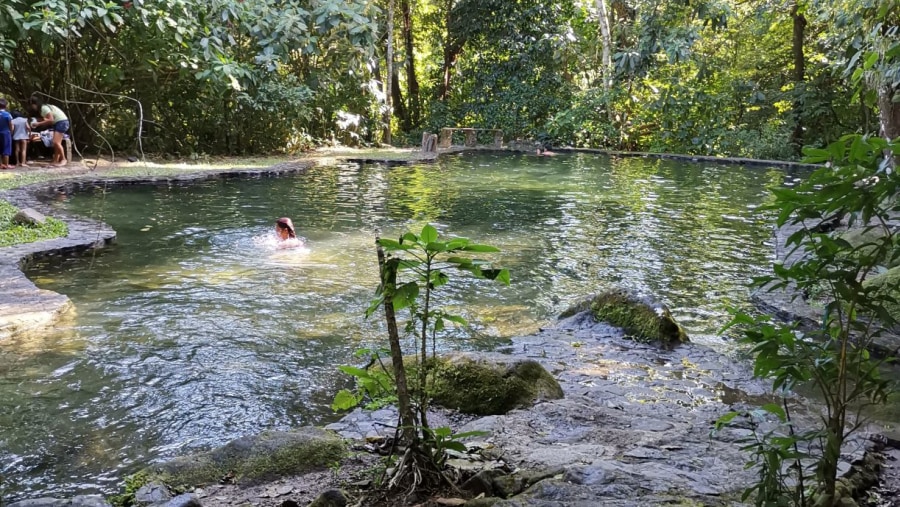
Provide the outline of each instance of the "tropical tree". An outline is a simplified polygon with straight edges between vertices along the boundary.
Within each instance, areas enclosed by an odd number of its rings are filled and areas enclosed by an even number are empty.
[[[90,145],[100,136],[121,145],[140,131],[155,138],[161,150],[258,151],[288,146],[293,136],[314,126],[311,112],[337,98],[358,97],[368,78],[375,31],[374,16],[380,11],[359,0],[321,0],[302,5],[271,0],[245,2],[238,0],[139,0],[116,3],[97,0],[11,0],[0,5],[0,64],[11,71],[0,76],[0,88],[22,102],[35,91],[69,108],[77,141]],[[268,126],[272,129],[242,129],[250,118],[262,119],[254,124]],[[354,82],[345,80],[349,70]]]

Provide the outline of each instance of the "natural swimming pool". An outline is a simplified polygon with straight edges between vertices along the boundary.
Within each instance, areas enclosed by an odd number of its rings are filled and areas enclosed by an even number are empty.
[[[652,293],[667,303],[695,341],[723,348],[715,332],[727,319],[725,307],[748,305],[748,279],[765,271],[772,255],[769,221],[755,210],[767,197],[766,187],[781,184],[787,176],[783,170],[631,158],[615,160],[587,154],[543,157],[472,153],[443,158],[438,163],[404,167],[341,165],[278,178],[209,181],[186,186],[148,186],[74,195],[56,204],[66,210],[108,222],[118,231],[117,245],[91,256],[42,262],[27,273],[41,287],[68,294],[76,305],[74,313],[42,337],[15,338],[0,344],[0,469],[7,499],[102,490],[147,461],[221,443],[238,436],[267,429],[326,422],[335,417],[328,407],[334,392],[345,385],[334,366],[354,362],[353,351],[380,338],[380,323],[362,318],[376,285],[375,236],[393,237],[431,222],[444,234],[462,236],[503,249],[497,260],[512,271],[512,286],[464,281],[449,286],[445,302],[472,319],[474,330],[458,333],[445,347],[492,348],[507,337],[532,331],[582,297],[616,284]],[[258,240],[271,232],[275,217],[291,215],[300,234],[308,239],[309,252],[275,251]]]

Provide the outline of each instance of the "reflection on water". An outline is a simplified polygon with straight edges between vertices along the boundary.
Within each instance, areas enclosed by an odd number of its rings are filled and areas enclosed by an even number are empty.
[[[655,294],[667,302],[695,340],[723,348],[714,332],[726,321],[725,307],[747,304],[746,282],[765,268],[772,250],[766,220],[753,212],[766,196],[765,186],[782,183],[782,171],[632,159],[614,161],[592,156],[531,157],[469,154],[445,158],[435,164],[409,167],[347,166],[311,169],[309,174],[242,181],[211,181],[194,185],[133,188],[75,196],[56,205],[110,223],[118,232],[118,245],[84,258],[50,260],[28,271],[38,286],[70,295],[75,312],[49,332],[0,342],[0,473],[11,498],[108,490],[120,476],[134,470],[141,463],[221,443],[247,433],[331,421],[330,397],[348,381],[336,374],[335,365],[353,362],[353,350],[384,339],[380,323],[362,318],[376,286],[375,236],[393,237],[431,222],[444,234],[467,237],[502,248],[497,260],[512,271],[512,286],[457,279],[441,293],[439,303],[469,318],[473,329],[455,332],[440,345],[445,348],[489,348],[508,337],[530,332],[572,303],[603,288],[620,285]],[[307,248],[280,250],[265,241],[277,217],[290,215]]]

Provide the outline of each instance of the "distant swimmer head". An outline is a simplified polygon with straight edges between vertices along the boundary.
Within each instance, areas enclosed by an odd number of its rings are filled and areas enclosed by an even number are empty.
[[[291,219],[287,217],[283,217],[276,220],[276,232],[281,240],[285,240],[293,238],[297,238],[294,226]]]

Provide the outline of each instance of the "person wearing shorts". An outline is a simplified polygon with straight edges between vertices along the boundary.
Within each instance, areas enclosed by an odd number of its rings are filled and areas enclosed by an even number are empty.
[[[6,99],[0,99],[0,169],[10,169],[9,159],[12,154],[12,117],[7,110],[8,103]]]
[[[36,130],[52,126],[53,136],[52,146],[54,151],[52,165],[57,166],[63,166],[67,163],[62,143],[64,136],[69,129],[69,119],[59,107],[48,104],[43,104],[40,98],[36,96],[32,96],[29,100],[30,107],[34,113],[38,113],[42,119],[32,124],[32,130]]]

